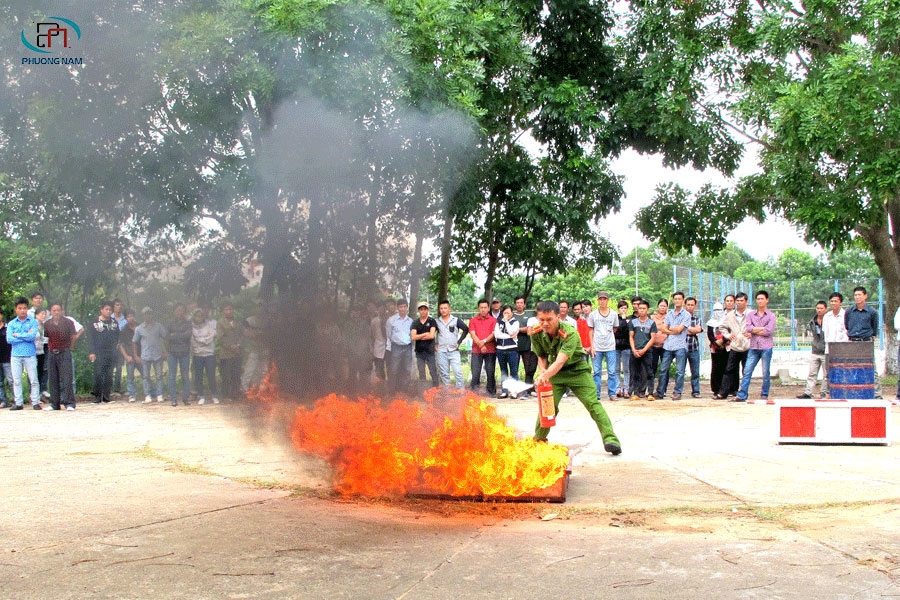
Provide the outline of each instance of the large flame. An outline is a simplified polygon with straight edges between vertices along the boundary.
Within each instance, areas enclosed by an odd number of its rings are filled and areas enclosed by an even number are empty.
[[[434,388],[419,402],[397,399],[389,401],[371,397],[351,399],[333,394],[317,400],[312,408],[301,407],[296,410],[291,427],[291,439],[298,450],[320,456],[333,465],[335,490],[342,494],[372,496],[401,495],[411,491],[424,490],[454,496],[518,496],[553,485],[563,476],[568,463],[568,451],[564,446],[536,442],[531,438],[519,440],[495,407],[469,392],[439,392]],[[252,398],[270,406],[277,389],[270,373]]]

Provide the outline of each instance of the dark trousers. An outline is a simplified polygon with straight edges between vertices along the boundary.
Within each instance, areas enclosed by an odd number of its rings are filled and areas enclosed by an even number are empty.
[[[203,382],[203,375],[205,371],[209,386],[209,390],[212,397],[217,397],[217,392],[215,370],[216,361],[213,354],[208,356],[192,356],[192,375],[191,380],[194,392],[198,397],[205,398]]]
[[[434,352],[417,352],[415,353],[418,372],[420,380],[426,380],[426,364],[431,377],[434,387],[438,387],[440,384],[440,380],[437,368],[436,360],[436,356]]]
[[[375,374],[377,379],[382,380],[386,380],[385,362],[384,358],[373,357],[373,362]]]
[[[116,360],[116,354],[111,352],[104,354],[97,354],[94,363],[94,390],[93,395],[99,400],[107,402],[110,400],[112,384],[112,375]]]
[[[733,351],[727,351],[728,356],[725,371],[721,385],[720,395],[734,395],[738,390],[741,378],[740,371],[747,362],[748,351],[741,352]]]
[[[241,357],[236,357],[232,358],[219,358],[219,371],[223,398],[234,400],[239,397],[240,391]]]
[[[43,354],[37,354],[37,369],[39,386],[41,393],[48,391],[47,358],[47,354],[48,350],[45,344],[45,350]]]
[[[727,366],[728,352],[723,348],[711,354],[711,370],[710,381],[711,389],[714,394],[720,394],[725,395],[722,391],[722,382]]]
[[[525,374],[525,382],[529,384],[534,384],[534,376],[536,372],[538,364],[538,359],[536,354],[532,351],[529,350],[520,352],[519,355],[523,363]]]
[[[412,344],[403,345],[393,344],[388,364],[389,371],[388,390],[394,393],[409,393],[409,387],[411,374],[412,360]]]
[[[657,370],[664,353],[663,347],[657,347],[653,346],[646,354],[650,359],[648,373],[649,384],[648,388],[651,393],[654,389],[654,385],[657,375]]]
[[[653,389],[649,387],[652,362],[652,350],[638,357],[631,353],[630,374],[631,378],[630,387],[632,394],[641,395],[645,395],[648,389]]]
[[[48,383],[51,406],[58,411],[62,405],[75,407],[75,400],[73,388],[72,363],[72,355],[69,348],[58,352],[47,352],[47,363]]]
[[[496,353],[482,354],[477,354],[473,353],[470,358],[471,370],[471,389],[476,390],[480,383],[482,368],[483,366],[486,373],[486,390],[488,394],[496,394],[496,382],[495,378],[496,360]]]

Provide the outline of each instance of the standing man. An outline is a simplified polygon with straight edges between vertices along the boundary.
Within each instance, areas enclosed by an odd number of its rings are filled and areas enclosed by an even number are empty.
[[[749,350],[740,388],[734,401],[746,402],[749,392],[750,383],[753,371],[758,362],[762,359],[763,369],[763,379],[761,393],[761,398],[767,401],[770,387],[770,366],[774,342],[774,332],[777,318],[774,313],[767,309],[769,297],[765,290],[759,290],[755,296],[757,310],[747,315],[744,336],[749,339]]]
[[[559,320],[563,322],[567,323],[573,326],[573,327],[577,327],[577,322],[574,318],[569,315],[569,311],[570,307],[569,302],[565,300],[561,300],[558,304],[559,308]]]
[[[29,382],[31,404],[34,410],[41,410],[35,341],[39,333],[38,323],[34,317],[28,315],[28,302],[26,298],[20,296],[15,303],[16,318],[9,322],[6,327],[6,339],[11,347],[11,363],[14,398],[14,404],[9,410],[23,410],[24,406],[23,385],[23,375],[27,374]]]
[[[471,365],[471,382],[470,386],[472,390],[477,390],[480,383],[481,372],[483,367],[486,373],[486,390],[488,395],[494,396],[496,392],[495,370],[496,366],[496,345],[494,339],[494,328],[497,321],[489,312],[489,308],[486,298],[478,301],[478,314],[469,321],[469,334],[472,340]]]
[[[745,335],[746,330],[747,308],[748,296],[740,291],[734,298],[734,309],[726,313],[723,326],[727,329],[727,334],[729,338],[727,345],[728,356],[720,390],[713,398],[724,399],[729,395],[737,392],[738,387],[740,368],[746,364],[748,352],[750,345],[749,335]],[[728,304],[728,299],[726,295],[726,309]]]
[[[125,324],[121,328],[119,332],[118,353],[125,365],[126,375],[126,391],[128,395],[128,402],[133,404],[136,400],[135,370],[140,374],[140,358],[141,346],[139,342],[136,345],[133,341],[135,331],[138,325],[136,319],[134,310],[129,308],[124,311]],[[148,393],[147,389],[144,394]]]
[[[874,341],[878,335],[879,319],[877,311],[873,308],[867,305],[867,292],[865,287],[859,286],[853,290],[855,306],[845,311],[844,321],[849,341],[872,344],[874,349]],[[882,398],[881,378],[876,364],[874,371],[875,380],[874,389],[875,399]]]
[[[43,310],[44,296],[39,292],[35,292],[31,298],[31,306],[27,312],[28,316],[32,317],[36,317],[37,313]]]
[[[650,375],[650,355],[656,330],[656,322],[648,316],[649,304],[641,299],[635,299],[632,305],[638,316],[630,320],[628,326],[631,351],[631,380],[630,385],[632,393],[632,400],[640,399],[645,397],[645,393],[652,390],[648,386]],[[648,399],[652,401],[654,396],[650,395]]]
[[[588,319],[593,311],[593,304],[588,300],[583,300],[578,304],[579,308],[577,322],[577,329],[585,355],[585,362],[591,362],[593,355],[591,350],[592,346],[592,333],[588,324]]]
[[[165,328],[158,322],[154,321],[154,310],[145,306],[142,310],[143,323],[136,327],[132,339],[133,354],[141,368],[144,392],[145,396],[144,403],[153,403],[155,389],[155,398],[158,403],[163,403],[163,381],[162,366],[167,357],[163,344],[167,334]],[[155,385],[151,371],[156,373]]]
[[[591,335],[592,344],[590,350],[593,361],[593,379],[599,400],[601,392],[603,362],[606,361],[607,379],[607,395],[610,400],[615,400],[618,386],[616,363],[616,348],[615,334],[619,319],[618,314],[608,307],[609,295],[605,290],[597,293],[598,308],[588,316],[587,325]]]
[[[230,303],[225,303],[222,308],[222,317],[217,322],[217,350],[218,366],[220,375],[222,396],[226,400],[233,401],[239,397],[240,389],[242,350],[242,327],[234,318],[234,306]]]
[[[116,354],[116,364],[113,375],[113,394],[121,394],[122,390],[121,385],[122,368],[124,364],[124,360],[120,352]],[[123,310],[123,304],[119,298],[113,299],[113,311],[111,317],[118,323],[120,331],[124,329],[126,324],[126,319]]]
[[[825,344],[826,370],[827,372],[829,348],[830,344],[836,342],[847,342],[849,339],[844,321],[845,311],[842,306],[843,296],[837,292],[833,292],[829,297],[829,302],[830,310],[824,315],[822,325]]]
[[[628,324],[629,320],[628,313],[628,303],[623,297],[617,302],[618,323],[615,334],[616,346],[616,372],[619,383],[616,396],[622,398],[628,398],[630,395],[630,385],[631,381],[630,370],[631,353],[629,337],[629,331]]]
[[[807,326],[807,331],[812,339],[808,377],[804,392],[796,397],[800,399],[812,399],[819,370],[823,371],[823,379],[820,398],[827,398],[828,388],[828,377],[825,353],[824,318],[828,309],[825,301],[818,301],[815,308],[815,314]]]
[[[539,386],[549,382],[553,385],[553,394],[555,414],[559,413],[559,405],[564,392],[571,390],[587,410],[599,429],[606,451],[613,455],[621,454],[621,445],[613,429],[612,423],[597,397],[598,392],[589,366],[583,359],[583,351],[579,337],[575,328],[559,320],[559,306],[552,302],[539,302],[536,308],[540,331],[531,338],[541,371],[535,383]],[[541,428],[539,418],[535,430],[535,440],[542,441],[547,439],[550,428]]]
[[[371,345],[372,362],[374,369],[376,381],[382,382],[386,379],[385,360],[386,339],[385,334],[385,321],[381,308],[373,303],[369,314],[369,341]]]
[[[655,389],[655,381],[657,376],[658,366],[664,354],[664,345],[667,335],[664,329],[665,319],[668,313],[669,307],[668,299],[663,298],[658,301],[656,310],[649,317],[656,323],[657,329],[650,352],[650,365],[648,393],[652,396],[648,399],[653,400],[652,395]]]
[[[387,341],[387,348],[390,352],[389,373],[389,391],[396,393],[408,393],[411,374],[412,360],[412,339],[410,333],[412,329],[413,321],[408,314],[408,302],[404,299],[399,299],[396,303],[397,312],[388,319],[385,324]]]
[[[93,322],[90,329],[92,350],[88,359],[94,364],[94,405],[101,402],[108,403],[111,399],[112,374],[116,359],[116,350],[119,343],[119,330],[118,323],[112,319],[112,302],[107,301],[102,303],[97,321]]]
[[[50,394],[51,410],[60,410],[63,405],[70,411],[75,410],[75,399],[73,386],[72,365],[72,351],[76,338],[76,333],[74,325],[70,320],[62,316],[61,304],[55,303],[50,306],[51,318],[46,321],[44,325],[45,335],[48,339],[47,364],[49,390]]]
[[[687,355],[687,341],[688,329],[691,324],[691,315],[684,307],[684,294],[677,290],[673,295],[674,308],[668,311],[663,321],[663,333],[667,334],[663,346],[663,355],[659,370],[658,386],[656,392],[656,397],[660,399],[665,398],[669,377],[669,368],[674,358],[676,365],[676,376],[672,399],[674,401],[680,400],[682,395]]]
[[[415,343],[415,353],[419,380],[427,380],[426,371],[426,365],[431,376],[434,388],[439,386],[439,376],[437,370],[435,352],[435,341],[437,334],[437,323],[434,318],[429,315],[429,305],[424,302],[420,302],[417,308],[420,317],[413,322],[410,333],[412,339]]]
[[[490,314],[495,320],[499,320],[501,314],[502,302],[497,296],[492,299]]]
[[[188,405],[191,385],[189,372],[190,366],[190,347],[192,335],[192,325],[186,314],[186,306],[182,303],[176,303],[173,309],[173,319],[168,323],[167,332],[168,379],[169,396],[172,406],[177,406],[177,376],[180,369],[182,381],[182,399],[184,406]]]
[[[6,391],[7,383],[12,384],[12,373],[10,360],[11,352],[11,346],[5,337],[7,332],[4,312],[0,309],[0,409],[9,408],[10,404],[8,401],[7,390]]]
[[[469,329],[465,322],[452,315],[449,301],[445,299],[439,302],[439,317],[436,321],[437,331],[437,362],[442,384],[450,386],[450,371],[453,371],[455,385],[459,389],[464,389],[465,385],[461,363],[461,357],[458,349],[459,345],[468,335]]]
[[[198,397],[197,405],[204,405],[206,401],[203,380],[205,372],[213,404],[219,404],[220,402],[217,396],[215,344],[217,329],[217,320],[209,318],[205,309],[197,307],[192,314],[192,330],[191,345],[192,375],[191,380],[194,392]]]
[[[697,300],[692,297],[685,298],[685,308],[691,316],[691,322],[688,329],[686,349],[687,347],[687,362],[690,368],[691,374],[690,380],[692,393],[692,398],[700,398],[700,344],[697,335],[703,332],[703,328],[700,317],[696,314]]]
[[[514,303],[515,307],[514,316],[519,323],[520,329],[520,334],[517,338],[517,350],[523,364],[525,373],[525,383],[530,384],[534,384],[534,376],[538,365],[537,357],[532,349],[530,328],[528,326],[529,317],[525,313],[526,302],[524,296],[517,296]],[[528,335],[522,335],[522,332],[528,332]]]

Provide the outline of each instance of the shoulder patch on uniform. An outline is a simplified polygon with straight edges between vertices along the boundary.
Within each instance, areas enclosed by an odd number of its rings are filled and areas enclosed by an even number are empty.
[[[567,339],[568,337],[568,333],[564,330],[561,327],[559,331],[559,336],[563,339]]]

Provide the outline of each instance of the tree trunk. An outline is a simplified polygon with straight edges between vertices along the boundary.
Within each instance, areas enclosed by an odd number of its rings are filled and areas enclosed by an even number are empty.
[[[444,209],[444,221],[441,244],[441,256],[438,286],[438,301],[449,298],[449,285],[451,250],[452,246],[453,218],[451,208],[451,204],[452,200],[448,200]]]
[[[412,209],[411,229],[415,239],[413,257],[410,269],[410,308],[412,311],[420,300],[419,296],[423,275],[422,254],[423,244],[426,233],[425,210],[429,204],[427,200],[428,191],[424,183],[420,180],[414,187]]]
[[[860,234],[868,244],[883,280],[883,288],[885,296],[885,321],[882,325],[885,333],[886,372],[893,374],[898,373],[897,356],[897,331],[894,326],[893,317],[900,303],[900,257],[886,226],[858,227]],[[894,231],[900,223],[893,222]]]

